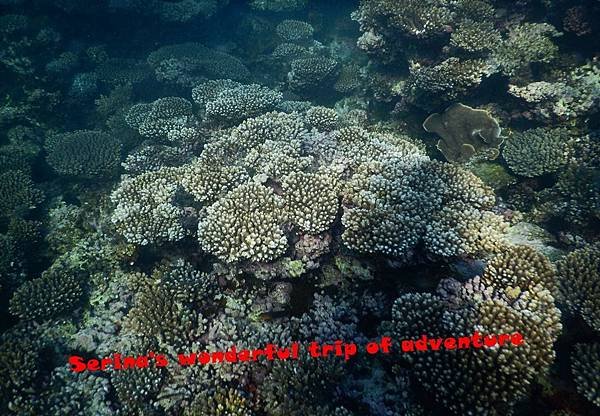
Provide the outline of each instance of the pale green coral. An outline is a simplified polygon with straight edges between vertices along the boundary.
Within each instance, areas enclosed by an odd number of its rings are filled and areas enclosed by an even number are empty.
[[[36,186],[28,175],[20,171],[11,171],[0,173],[0,217],[15,215],[20,215],[36,207],[43,199],[43,193]]]
[[[314,31],[313,27],[308,23],[302,21],[294,20],[285,20],[278,24],[276,29],[277,33],[284,41],[291,42],[296,42],[309,40],[312,38]]]
[[[47,320],[72,310],[82,298],[83,292],[82,284],[77,276],[51,272],[48,272],[41,277],[27,282],[17,289],[10,301],[10,312],[14,315],[26,320]]]

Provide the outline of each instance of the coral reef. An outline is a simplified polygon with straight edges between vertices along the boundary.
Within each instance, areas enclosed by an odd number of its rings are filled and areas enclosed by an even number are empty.
[[[291,42],[297,42],[309,40],[312,38],[314,32],[314,28],[309,24],[305,22],[296,20],[284,20],[278,25],[276,29],[277,33],[284,41]]]
[[[600,2],[586,1],[400,0],[314,1],[302,0],[105,0],[96,2],[0,0],[0,231],[0,415],[166,416],[171,415],[307,416],[508,415],[593,415],[598,413],[600,174],[600,52],[597,41]],[[136,369],[100,368],[117,356],[134,358]],[[81,357],[89,366],[83,371],[71,358]],[[458,338],[455,346],[442,340]]]
[[[273,260],[285,252],[287,245],[287,241],[282,227],[284,220],[284,204],[282,199],[273,193],[273,191],[259,184],[250,183],[241,185],[229,192],[224,197],[208,208],[206,216],[198,223],[198,237],[202,248],[226,261],[231,262],[250,259],[259,262]]]

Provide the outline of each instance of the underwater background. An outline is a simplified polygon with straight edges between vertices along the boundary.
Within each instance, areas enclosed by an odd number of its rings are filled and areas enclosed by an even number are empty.
[[[414,416],[439,415],[600,416],[600,0],[0,0],[0,415]],[[160,352],[176,363],[178,353],[248,348],[341,340],[362,345],[389,335],[393,340],[469,336],[477,331],[483,334],[522,333],[524,346],[369,355],[363,352],[347,361],[340,358],[294,360],[73,372],[67,358],[74,355],[89,359]]]

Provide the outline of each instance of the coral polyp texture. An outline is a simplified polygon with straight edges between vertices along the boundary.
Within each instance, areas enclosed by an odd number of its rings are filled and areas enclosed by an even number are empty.
[[[357,0],[349,1],[287,0],[0,0],[0,347],[0,415],[37,416],[314,416],[536,415],[577,416],[600,414],[598,393],[600,194],[600,3],[596,0]]]

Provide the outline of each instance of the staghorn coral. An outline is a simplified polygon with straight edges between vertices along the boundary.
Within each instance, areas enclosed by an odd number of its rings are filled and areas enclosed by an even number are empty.
[[[553,344],[561,331],[560,312],[554,305],[554,299],[551,293],[556,286],[550,263],[545,258],[526,247],[514,247],[494,258],[488,263],[481,278],[477,277],[462,283],[452,279],[442,281],[438,287],[438,294],[407,294],[396,300],[392,313],[396,336],[402,339],[416,339],[424,333],[442,337],[471,336],[476,331],[482,335],[520,332],[526,341],[521,346],[505,345],[500,347],[456,349],[441,351],[411,352],[407,358],[413,373],[426,390],[454,414],[496,415],[510,413],[513,406],[528,394],[530,385],[538,374],[547,372],[554,359]]]
[[[304,55],[308,55],[309,51],[306,47],[293,43],[286,43],[278,44],[271,54],[275,59],[286,60],[292,58],[296,58]]]
[[[353,14],[353,18],[359,22],[364,33],[371,33],[375,35],[385,37],[387,46],[387,39],[391,39],[395,35],[401,35],[418,38],[425,38],[443,34],[446,30],[452,19],[451,11],[445,1],[435,0],[420,1],[412,0],[403,0],[399,3],[387,0],[375,0],[371,1],[361,1],[358,10]]]
[[[206,215],[198,224],[198,238],[202,249],[228,262],[234,262],[245,260],[260,262],[273,260],[283,254],[287,248],[287,240],[282,228],[284,217],[284,207],[283,200],[270,189],[255,183],[249,183],[238,186],[208,208]]]
[[[154,71],[157,79],[163,82],[187,87],[191,87],[208,79],[217,79],[226,78],[238,81],[244,81],[250,78],[250,71],[240,60],[226,53],[213,50],[199,43],[188,42],[186,43],[163,46],[149,55],[147,61]]]
[[[283,12],[294,11],[303,9],[306,5],[306,0],[250,0],[250,6],[254,9],[265,11]]]
[[[342,377],[342,367],[339,359],[318,360],[307,358],[297,361],[278,361],[274,363],[273,368],[269,373],[261,387],[259,399],[264,402],[266,413],[270,416],[299,416],[319,414],[327,414],[333,411],[328,403],[332,401],[333,388]]]
[[[117,138],[112,135],[98,131],[79,130],[49,137],[46,141],[45,148],[47,152],[46,161],[58,174],[88,179],[114,176],[118,171],[121,155],[121,144]]]
[[[449,102],[466,95],[480,84],[490,73],[489,65],[481,59],[462,59],[451,57],[433,66],[424,66],[415,63],[411,65],[409,77],[400,85],[399,94],[402,98],[402,106],[412,105],[426,109],[432,108],[442,103]]]
[[[504,146],[502,154],[508,165],[513,172],[519,175],[527,177],[533,177],[554,172],[562,167],[568,162],[569,154],[569,142],[570,136],[568,131],[564,128],[536,128],[511,135]]]
[[[116,10],[125,10],[137,13],[143,16],[155,16],[165,22],[175,22],[184,23],[194,18],[199,17],[208,18],[218,11],[220,7],[224,6],[228,2],[221,0],[152,0],[148,1],[134,0],[111,0],[108,8]]]
[[[212,203],[240,184],[244,183],[249,177],[243,168],[239,166],[229,166],[222,164],[214,164],[206,157],[201,156],[200,158],[183,168],[181,172],[181,185],[183,189],[194,197],[196,201],[203,203]]]
[[[125,318],[125,327],[135,333],[156,339],[160,348],[164,351],[172,350],[177,351],[188,351],[197,348],[197,340],[206,331],[206,323],[201,313],[191,309],[179,296],[173,296],[173,287],[166,289],[163,281],[142,281],[139,291],[135,294],[133,306]]]
[[[597,283],[600,279],[600,245],[596,244],[591,244],[570,253],[565,257],[557,262],[558,274],[562,296],[569,307],[571,311],[580,313],[584,320],[596,331],[600,331],[600,288]]]
[[[26,282],[16,290],[10,300],[10,304],[9,309],[12,314],[26,320],[37,320],[39,321],[48,320],[71,311],[81,301],[83,294],[83,289],[82,284],[77,276],[49,271],[39,278]]]
[[[478,53],[491,50],[501,41],[500,33],[494,27],[494,23],[486,20],[481,21],[467,20],[460,23],[455,31],[451,32],[450,45],[470,53]]]
[[[593,404],[600,407],[600,398],[598,394],[600,390],[600,381],[598,377],[600,373],[600,344],[595,343],[591,344],[576,344],[571,355],[571,370],[573,374],[578,392],[584,396]]]
[[[125,171],[130,174],[139,174],[150,171],[156,171],[168,166],[173,167],[177,167],[189,162],[189,158],[184,155],[182,151],[176,148],[162,145],[155,145],[147,144],[137,149],[128,154],[126,158],[121,164]]]
[[[563,75],[553,82],[543,81],[533,82],[523,86],[513,84],[509,85],[509,93],[525,102],[534,116],[542,120],[569,120],[596,112],[600,105],[600,67],[597,62],[589,62]]]
[[[0,173],[13,170],[17,170],[27,174],[31,174],[31,168],[37,152],[33,152],[25,146],[13,144],[0,146]]]
[[[339,207],[338,196],[343,195],[342,240],[347,247],[362,253],[379,253],[401,257],[408,256],[421,241],[426,249],[441,256],[467,255],[497,250],[504,225],[499,217],[489,211],[494,202],[493,193],[473,175],[453,166],[429,161],[420,147],[400,136],[387,133],[372,133],[355,126],[327,132],[307,131],[300,115],[273,112],[247,120],[212,139],[196,161],[178,168],[167,168],[126,179],[112,195],[117,207],[112,217],[118,232],[132,243],[145,244],[179,240],[192,228],[173,200],[179,188],[192,196],[201,206],[190,207],[194,221],[198,219],[198,238],[203,249],[227,262],[241,261],[266,262],[274,260],[288,250],[288,238],[295,234],[319,234],[331,229]],[[222,241],[225,234],[230,241]]]
[[[111,86],[130,85],[134,85],[142,82],[151,76],[151,70],[147,64],[136,60],[126,59],[108,59],[98,65],[98,67],[94,70],[98,80]]]
[[[501,129],[498,123],[487,111],[473,108],[458,103],[449,107],[441,114],[435,113],[429,116],[423,123],[423,127],[426,131],[438,134],[442,139],[437,143],[437,147],[450,162],[464,162],[480,153],[487,153],[492,160],[497,157],[499,153],[498,147],[502,144]]]
[[[39,410],[36,405],[36,396],[38,385],[38,381],[42,373],[43,358],[41,350],[44,346],[44,341],[40,336],[40,330],[33,326],[20,324],[3,333],[0,339],[0,407],[5,414],[35,415]]]
[[[64,367],[57,367],[52,373],[47,389],[43,394],[40,407],[44,409],[44,411],[57,416],[66,416],[74,414],[78,414],[84,416],[110,415],[113,411],[108,398],[108,392],[110,387],[108,379],[94,374],[84,373],[75,373]]]
[[[122,406],[124,413],[134,415],[140,415],[154,414],[155,410],[153,403],[157,396],[164,381],[165,374],[162,368],[148,367],[146,368],[139,368],[132,371],[116,371],[111,373],[110,381]]]
[[[335,83],[334,88],[338,92],[344,94],[350,94],[357,91],[362,87],[363,83],[363,69],[358,65],[350,64],[352,65],[346,65],[341,68],[339,76]]]
[[[290,42],[299,42],[304,41],[311,40],[314,32],[314,28],[309,24],[305,22],[297,20],[285,20],[277,25],[276,31],[279,36],[285,41]]]

